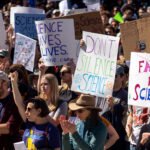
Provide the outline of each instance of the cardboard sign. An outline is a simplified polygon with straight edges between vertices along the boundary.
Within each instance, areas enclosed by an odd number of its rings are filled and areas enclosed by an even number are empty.
[[[13,64],[21,64],[28,70],[32,72],[33,72],[34,66],[35,55],[36,45],[36,41],[32,39],[21,34],[17,33],[16,35],[15,48],[14,57]]]
[[[0,49],[4,49],[7,48],[6,43],[5,45],[6,41],[6,34],[3,20],[2,15],[2,13],[0,13]]]
[[[146,18],[139,19],[135,21],[131,21],[126,23],[121,24],[121,38],[123,46],[125,57],[127,61],[128,59],[129,61],[131,52],[150,52],[150,41],[149,43],[150,35],[150,27],[149,29],[150,21],[150,17],[146,17]]]
[[[37,39],[37,34],[36,30],[35,21],[42,20],[44,20],[46,16],[44,15],[46,14],[20,14],[16,13],[15,16],[15,31],[16,33],[20,33],[31,38]]]
[[[10,23],[14,28],[15,22],[15,13],[31,14],[45,14],[45,11],[42,9],[37,8],[27,7],[15,6],[17,7],[11,7],[10,14]]]
[[[144,107],[148,107],[150,104],[150,58],[150,54],[146,53],[140,53],[132,52],[131,55],[130,69],[129,78],[128,103],[130,105],[140,106]]]
[[[108,95],[112,95],[112,93],[114,82],[116,67],[116,62],[118,49],[119,39],[118,37],[109,36],[91,33],[87,32],[83,32],[83,38],[85,42],[86,46],[86,53],[82,50],[80,50],[80,52],[77,64],[75,73],[73,79],[73,81],[71,89],[78,92],[89,94],[101,97],[107,97]]]
[[[104,33],[104,28],[101,20],[100,13],[98,12],[88,12],[86,13],[78,14],[66,16],[64,17],[60,17],[63,18],[70,18],[74,19],[75,27],[75,34],[76,40],[80,40],[82,37],[82,32],[85,31],[96,33],[102,33],[100,34]]]
[[[46,66],[50,66],[61,65],[66,64],[69,60],[69,58],[71,58],[75,59],[76,57],[75,45],[75,41],[74,24],[73,19],[51,19],[53,20],[46,19],[48,20],[40,21],[36,21],[36,26],[41,53],[43,60]]]

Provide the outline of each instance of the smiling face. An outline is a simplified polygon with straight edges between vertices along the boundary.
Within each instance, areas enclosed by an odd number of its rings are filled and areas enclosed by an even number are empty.
[[[34,104],[29,102],[26,109],[25,114],[27,116],[25,117],[29,120],[27,121],[36,122],[37,118],[39,117],[40,109],[36,109],[34,106]]]

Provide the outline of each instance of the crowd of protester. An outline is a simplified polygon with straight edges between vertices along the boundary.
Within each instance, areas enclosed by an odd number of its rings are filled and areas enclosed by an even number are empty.
[[[97,107],[96,104],[95,97],[90,95],[71,91],[72,78],[74,73],[76,64],[72,63],[61,66],[49,67],[45,66],[40,53],[39,44],[37,44],[36,50],[35,65],[33,73],[26,70],[24,66],[20,64],[13,64],[14,50],[14,46],[15,37],[12,26],[10,24],[10,8],[18,5],[23,6],[41,8],[45,10],[47,18],[54,18],[66,15],[73,9],[86,8],[89,3],[99,2],[100,11],[99,11],[106,35],[117,36],[121,37],[120,28],[120,23],[113,18],[119,11],[122,15],[124,22],[135,20],[149,15],[150,11],[150,0],[102,0],[98,1],[86,0],[82,1],[74,0],[64,0],[60,1],[44,0],[15,0],[13,1],[6,1],[2,3],[1,9],[7,36],[6,44],[8,49],[1,48],[0,51],[0,150],[14,150],[14,143],[21,141],[23,140],[28,150],[104,150],[150,150],[150,141],[149,108],[145,108],[136,106],[129,106],[127,102],[128,84],[129,67],[124,56],[124,52],[121,40],[120,42],[117,60],[117,65],[114,86],[112,96],[107,96],[108,110],[100,115],[101,108]],[[67,14],[65,10],[60,10],[59,5],[63,2],[68,5]],[[85,42],[81,41],[81,47]]]

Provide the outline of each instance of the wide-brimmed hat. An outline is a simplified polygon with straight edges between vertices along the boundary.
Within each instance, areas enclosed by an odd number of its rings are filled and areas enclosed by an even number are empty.
[[[81,109],[95,109],[99,111],[100,111],[102,110],[98,107],[96,107],[96,101],[94,97],[90,95],[85,94],[81,94],[79,97],[72,102],[69,103],[69,109],[73,111],[75,111]]]

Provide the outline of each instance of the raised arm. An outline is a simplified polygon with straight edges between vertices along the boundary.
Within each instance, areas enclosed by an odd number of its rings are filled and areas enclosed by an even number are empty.
[[[20,114],[24,122],[26,121],[25,110],[25,106],[23,102],[23,99],[18,88],[18,82],[17,84],[18,78],[18,73],[16,72],[12,72],[14,73],[10,73],[12,88],[12,90],[14,98],[15,103],[18,108]]]
[[[49,67],[45,66],[43,60],[42,62],[42,58],[40,58],[38,64],[39,71],[39,75],[37,85],[37,89],[38,93],[40,93],[40,89],[41,79],[42,77],[45,73],[48,68]]]

